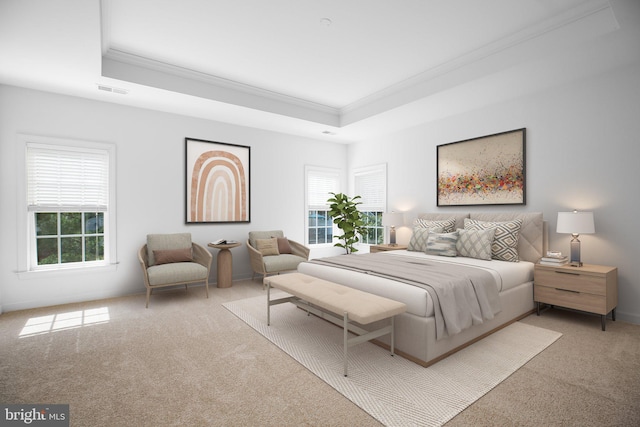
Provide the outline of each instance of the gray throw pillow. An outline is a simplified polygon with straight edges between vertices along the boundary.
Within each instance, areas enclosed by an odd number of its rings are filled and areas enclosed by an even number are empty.
[[[458,231],[450,233],[430,233],[427,240],[427,248],[425,252],[428,254],[435,255],[453,257],[457,256],[457,252],[456,245],[459,235]]]
[[[459,238],[457,242],[456,247],[459,256],[488,260],[492,260],[492,243],[494,238],[495,230],[491,228],[484,230],[478,230],[458,229],[459,234]]]

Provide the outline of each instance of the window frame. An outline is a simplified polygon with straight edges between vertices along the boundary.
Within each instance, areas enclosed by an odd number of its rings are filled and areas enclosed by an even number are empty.
[[[352,187],[354,190],[354,195],[362,196],[361,203],[358,208],[361,213],[374,213],[379,214],[380,225],[376,227],[364,226],[368,229],[373,227],[376,231],[376,235],[381,237],[381,242],[366,242],[362,238],[359,244],[369,246],[384,243],[386,235],[385,227],[381,223],[382,214],[386,212],[387,204],[387,163],[368,166],[353,169],[352,176]],[[367,191],[362,191],[360,186],[366,182],[358,182],[359,178],[374,175],[378,175],[377,182],[382,186],[373,192],[376,193],[375,197],[367,197]]]
[[[32,271],[56,270],[70,268],[97,267],[107,265],[108,263],[108,245],[106,245],[106,237],[108,234],[108,226],[104,227],[105,221],[108,225],[108,211],[102,211],[98,212],[78,211],[61,210],[55,211],[51,210],[46,212],[44,211],[29,211],[29,217],[28,221],[30,234],[29,242],[30,246],[29,254],[30,258],[29,263]],[[38,240],[50,240],[55,239],[57,244],[57,263],[38,264]],[[63,255],[62,251],[63,239],[73,239],[81,239],[82,261],[62,262]],[[38,214],[56,214],[56,234],[38,235],[36,218]],[[84,260],[86,256],[86,239],[93,237],[102,237],[104,250],[102,260]],[[76,214],[80,214],[80,233],[66,233],[62,228],[62,223],[61,216],[64,214]],[[102,214],[103,222],[103,228],[102,232],[88,233],[86,229],[86,215],[91,213]]]
[[[309,243],[309,236],[310,230],[309,217],[310,211],[329,211],[329,204],[310,206],[309,193],[309,175],[314,173],[328,177],[335,178],[336,187],[334,191],[336,193],[340,193],[342,172],[338,169],[308,165],[305,165],[305,177],[304,182],[305,187],[304,191],[305,197],[305,239],[305,245],[318,248],[321,247],[329,247],[334,245],[334,238],[324,243]],[[332,236],[336,236],[337,228],[330,217],[326,219],[331,223]],[[328,193],[327,200],[330,196]]]
[[[58,275],[64,272],[71,273],[78,272],[115,270],[117,265],[116,240],[116,145],[111,143],[100,142],[24,134],[18,134],[17,161],[19,176],[17,184],[17,190],[18,269],[17,274],[21,278],[43,277],[49,275]],[[28,208],[28,200],[27,193],[28,185],[27,148],[31,145],[45,146],[54,150],[67,151],[98,151],[106,153],[108,157],[108,205],[104,213],[104,259],[97,261],[61,263],[37,266],[37,251],[35,225],[35,211]],[[77,212],[86,211],[66,208],[49,210],[46,212]]]

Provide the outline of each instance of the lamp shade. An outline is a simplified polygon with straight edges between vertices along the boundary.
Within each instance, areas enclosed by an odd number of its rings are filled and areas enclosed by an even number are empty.
[[[556,233],[581,234],[588,234],[595,233],[594,217],[592,212],[582,212],[575,211],[571,212],[558,212]]]
[[[400,226],[404,225],[404,214],[395,212],[388,213],[382,213],[382,225],[392,227]]]

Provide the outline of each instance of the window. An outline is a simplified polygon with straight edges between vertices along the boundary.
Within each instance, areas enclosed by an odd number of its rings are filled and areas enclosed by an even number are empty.
[[[307,240],[306,244],[310,245],[333,244],[333,220],[328,216],[329,206],[326,201],[331,197],[330,192],[338,193],[340,180],[339,171],[334,169],[322,168],[308,166],[305,168],[306,182],[306,188]]]
[[[366,232],[361,239],[361,243],[366,244],[380,244],[384,242],[384,228],[382,225],[382,214],[386,208],[386,164],[369,167],[361,168],[354,171],[354,194],[361,196],[361,203],[358,207],[364,217]]]
[[[114,241],[115,231],[113,217],[115,147],[107,144],[61,140],[50,138],[26,136],[25,141],[25,166],[26,170],[25,197],[26,234],[27,238],[26,250],[27,256],[21,271],[57,270],[78,267],[106,266],[115,261]]]
[[[104,212],[34,212],[35,218],[36,260],[35,265],[39,266],[79,262],[104,261]]]

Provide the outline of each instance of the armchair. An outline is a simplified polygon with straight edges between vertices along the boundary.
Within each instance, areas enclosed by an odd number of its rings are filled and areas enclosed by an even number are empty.
[[[282,230],[273,230],[271,231],[255,231],[249,232],[249,238],[247,241],[247,246],[253,271],[252,280],[254,279],[256,273],[261,274],[264,279],[267,275],[276,274],[286,271],[296,270],[299,263],[308,260],[310,249],[299,243],[285,238],[284,234]]]
[[[144,281],[146,289],[146,308],[148,308],[149,299],[153,289],[184,284],[186,290],[189,283],[204,282],[206,291],[206,295],[208,299],[208,281],[213,255],[204,247],[192,242],[190,233],[179,233],[175,234],[147,234],[147,243],[138,251],[138,258],[143,271]]]

